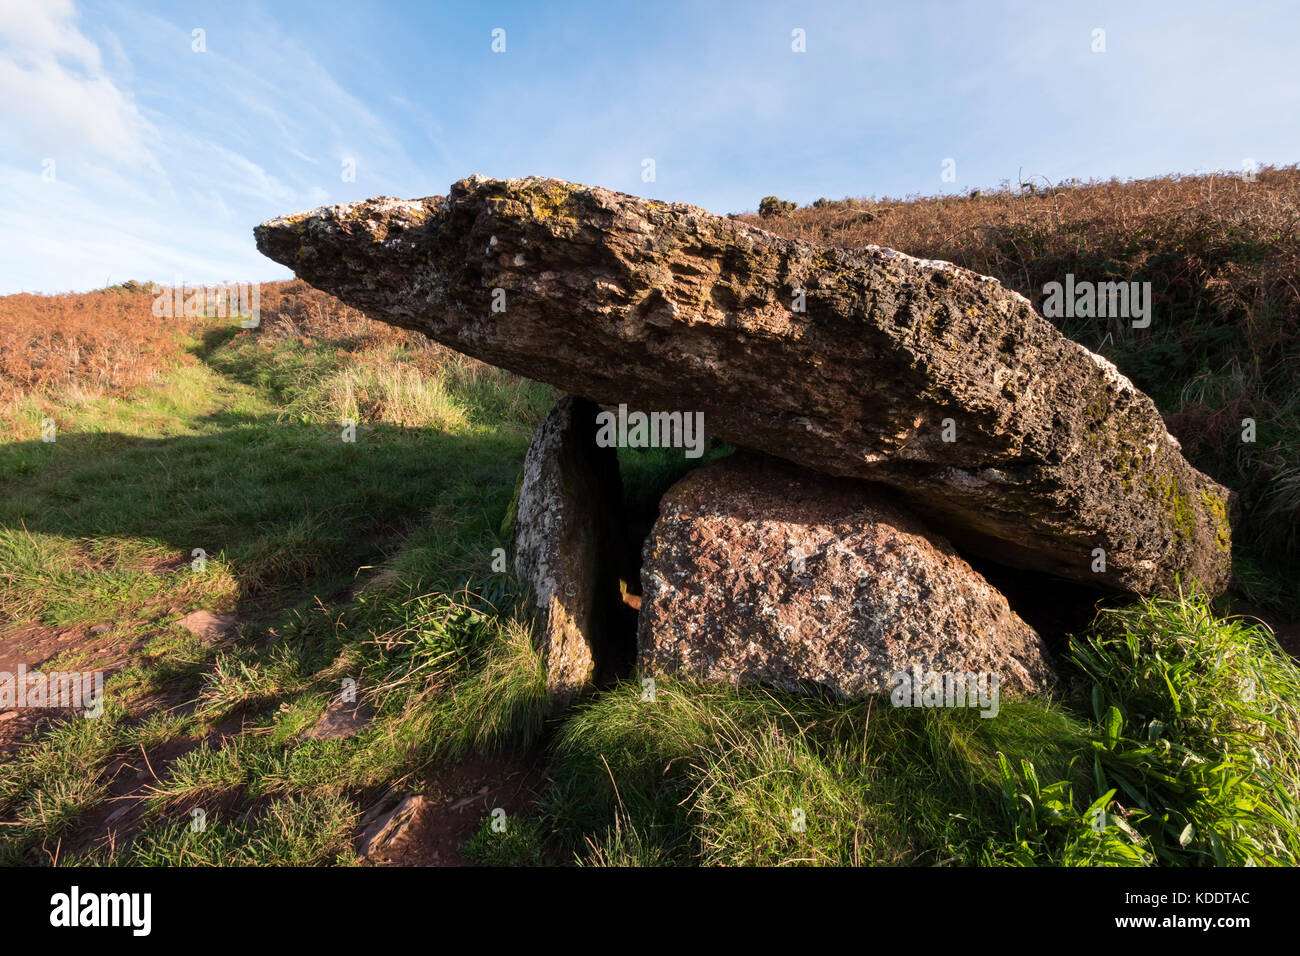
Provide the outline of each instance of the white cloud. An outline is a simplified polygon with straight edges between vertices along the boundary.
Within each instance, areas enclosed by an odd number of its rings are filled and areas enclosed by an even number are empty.
[[[72,0],[0,0],[0,98],[5,104],[8,145],[41,157],[80,159],[89,154],[160,171],[159,164],[146,142],[157,134],[127,94],[104,72],[100,48],[78,30]]]
[[[208,284],[224,281],[256,281],[287,277],[289,272],[258,255],[250,236],[238,232],[204,229],[207,217],[194,215],[183,205],[171,205],[162,210],[129,204],[104,206],[95,200],[98,189],[60,181],[44,183],[36,173],[0,166],[0,192],[11,199],[0,206],[0,259],[5,271],[0,280],[4,292],[23,291],[59,292],[97,288],[108,283],[136,279],[171,282],[175,274],[195,283]],[[40,223],[55,223],[55,229],[39,229]],[[209,197],[209,203],[220,203],[219,197]]]

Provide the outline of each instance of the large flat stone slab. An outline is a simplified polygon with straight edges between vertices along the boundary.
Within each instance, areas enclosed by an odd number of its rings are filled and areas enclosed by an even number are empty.
[[[1000,563],[1045,571],[1105,588],[1146,594],[1197,581],[1210,594],[1222,590],[1230,574],[1229,492],[1189,466],[1153,404],[1107,361],[1063,336],[1020,295],[970,271],[876,247],[836,249],[790,239],[686,205],[664,203],[550,179],[493,180],[474,176],[453,185],[449,196],[412,200],[381,198],[273,219],[255,230],[260,251],[374,318],[420,331],[466,354],[601,402],[704,413],[709,434],[834,475],[869,479],[893,486],[951,539]]]

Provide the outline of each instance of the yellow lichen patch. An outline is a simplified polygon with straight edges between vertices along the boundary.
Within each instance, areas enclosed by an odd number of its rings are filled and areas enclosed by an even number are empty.
[[[1148,477],[1144,495],[1150,500],[1155,501],[1167,517],[1175,532],[1179,537],[1189,541],[1195,539],[1196,521],[1191,498],[1182,491],[1181,483],[1173,474],[1166,472]]]
[[[557,181],[533,182],[519,189],[513,195],[507,192],[507,198],[520,202],[525,207],[532,218],[538,219],[576,222],[580,211],[573,190],[566,185]]]
[[[1206,511],[1210,518],[1215,535],[1216,546],[1222,551],[1226,552],[1231,549],[1231,530],[1226,501],[1222,497],[1207,489],[1202,489],[1201,495]]]

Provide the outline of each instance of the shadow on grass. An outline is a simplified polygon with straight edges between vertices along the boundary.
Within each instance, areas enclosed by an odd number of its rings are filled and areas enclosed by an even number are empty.
[[[517,435],[484,433],[460,436],[419,428],[357,426],[354,441],[345,441],[341,428],[283,422],[270,415],[233,418],[223,411],[198,422],[200,434],[154,439],[115,433],[61,435],[54,444],[31,441],[0,445],[0,532],[70,539],[135,539],[151,549],[168,549],[187,564],[195,548],[228,566],[239,586],[240,611],[254,613],[273,594],[281,605],[288,593],[339,587],[363,564],[375,563],[396,540],[419,524],[430,524],[444,532],[450,558],[488,574],[494,537],[509,500],[527,443]]]

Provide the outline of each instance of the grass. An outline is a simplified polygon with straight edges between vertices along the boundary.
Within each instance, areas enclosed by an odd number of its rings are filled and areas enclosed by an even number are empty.
[[[272,801],[262,811],[235,820],[222,815],[202,816],[202,830],[195,830],[194,817],[157,824],[138,835],[127,850],[92,859],[98,864],[140,866],[252,866],[259,865],[308,866],[348,861],[350,836],[357,817],[353,804],[334,795],[316,798],[292,796]]]
[[[463,850],[464,855],[475,864],[486,866],[537,866],[545,864],[545,832],[543,826],[536,818],[528,817],[502,818],[498,820],[488,817],[466,843]]]
[[[850,704],[660,679],[649,703],[635,683],[603,695],[570,718],[557,735],[548,810],[564,843],[584,863],[696,863],[726,865],[1062,864],[1073,865],[1294,865],[1300,858],[1300,766],[1300,673],[1265,630],[1239,621],[1219,621],[1203,601],[1193,597],[1175,601],[1157,599],[1110,612],[1071,648],[1074,693],[1066,700],[1005,700],[997,719],[962,711],[892,709],[884,697]]]
[[[1263,623],[1230,614],[1235,606],[1293,607],[1296,574],[1293,343],[1288,285],[1274,273],[1293,247],[1291,232],[1266,241],[1300,176],[1266,170],[1255,193],[1205,182],[1164,181],[909,202],[855,200],[775,212],[763,226],[824,241],[874,241],[980,268],[1035,297],[1048,276],[1161,277],[1154,328],[1138,337],[1119,329],[1106,353],[1158,400],[1200,465],[1243,491],[1247,522],[1239,535],[1233,596],[1213,607],[1194,594],[1108,609],[1070,644],[1059,696],[1003,700],[996,719],[965,710],[892,709],[886,697],[849,703],[659,677],[651,694],[636,676],[587,695],[564,714],[551,711],[529,625],[509,577],[493,572],[526,446],[553,392],[366,319],[299,283],[263,287],[263,325],[246,331],[230,320],[137,331],[158,341],[155,366],[131,381],[102,380],[95,363],[73,363],[43,380],[0,377],[7,440],[0,447],[0,616],[14,627],[77,635],[47,666],[109,668],[104,716],[59,719],[0,763],[0,864],[221,865],[353,864],[357,821],[387,793],[436,792],[462,762],[484,752],[545,778],[538,798],[498,829],[487,816],[465,835],[462,857],[486,865],[1293,865],[1300,861],[1300,676]],[[664,450],[620,450],[631,536],[648,532],[659,494],[691,465]],[[352,685],[373,716],[356,736],[320,741],[306,735],[330,701]],[[104,298],[22,304],[69,332],[94,328]],[[147,297],[119,290],[107,334],[80,347],[107,356],[114,328],[148,319]],[[223,638],[202,640],[176,623],[195,608],[235,615],[237,626]],[[1226,424],[1245,407],[1258,413],[1257,445],[1224,443]],[[121,841],[100,842],[105,817],[128,809]],[[56,442],[39,440],[45,417],[58,423]],[[24,362],[58,352],[41,345]]]
[[[1079,738],[1079,728],[1047,704],[1011,706],[994,722],[959,714],[894,710],[879,699],[843,706],[754,690],[736,690],[660,680],[653,705],[645,702],[637,686],[607,695],[567,723],[557,742],[556,784],[550,808],[556,819],[578,821],[577,831],[561,830],[581,858],[590,831],[602,834],[590,844],[593,860],[618,859],[630,843],[637,855],[663,861],[732,865],[836,864],[843,865],[971,862],[978,850],[977,821],[997,815],[996,753],[1003,746],[1065,771],[1069,763],[1060,759]]]
[[[1126,609],[1103,612],[1092,637],[1073,653],[1090,691],[1093,718],[1105,733],[1094,745],[1097,788],[1108,787],[1130,808],[1132,824],[1146,834],[1149,851],[1163,863],[1190,857],[1220,865],[1293,863],[1300,852],[1300,673],[1262,628],[1242,620],[1217,620],[1205,602],[1157,599]]]
[[[52,629],[108,625],[101,640],[122,666],[107,679],[109,705],[102,719],[65,721],[8,763],[0,794],[4,820],[0,856],[7,861],[49,860],[65,840],[74,860],[78,821],[110,807],[113,767],[171,743],[190,749],[158,771],[143,803],[142,846],[117,862],[179,861],[161,847],[189,832],[175,817],[201,804],[222,807],[208,832],[226,848],[204,857],[186,842],[185,861],[252,861],[231,848],[255,844],[288,860],[315,860],[297,840],[259,842],[276,820],[310,820],[296,798],[350,803],[370,787],[399,781],[439,754],[459,753],[492,737],[492,722],[457,723],[466,710],[500,705],[500,725],[517,720],[516,671],[495,663],[483,635],[499,627],[527,645],[521,623],[481,615],[479,628],[461,618],[439,624],[447,599],[469,580],[486,577],[527,439],[549,406],[549,390],[429,349],[409,349],[381,334],[357,361],[355,322],[333,341],[316,326],[309,347],[272,320],[256,335],[233,326],[209,328],[179,342],[192,361],[178,363],[129,395],[104,394],[76,403],[54,388],[43,394],[41,414],[55,413],[61,425],[55,443],[26,438],[22,425],[0,449],[0,609],[6,618]],[[440,627],[472,644],[477,680],[457,687],[439,724],[475,733],[444,745],[410,694],[386,695],[379,674],[394,672],[410,637],[421,662]],[[347,676],[369,693],[372,674],[384,732],[353,742],[305,742],[298,738]],[[194,608],[234,613],[240,621],[231,641],[207,645],[174,623]],[[98,667],[115,663],[80,649],[46,665]],[[428,386],[420,369],[433,361],[448,372]],[[356,441],[342,441],[341,419],[356,414]],[[207,560],[196,570],[194,548],[203,548]]]

